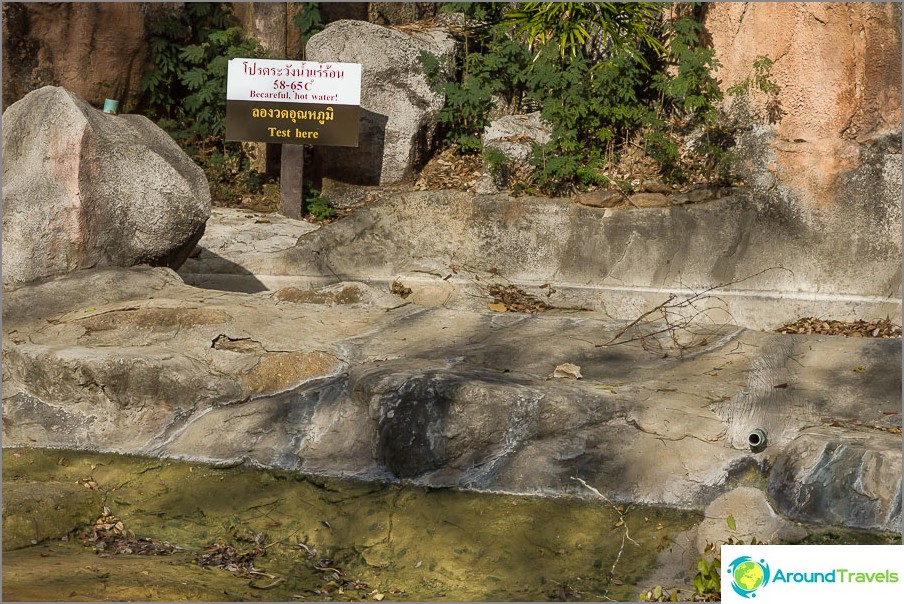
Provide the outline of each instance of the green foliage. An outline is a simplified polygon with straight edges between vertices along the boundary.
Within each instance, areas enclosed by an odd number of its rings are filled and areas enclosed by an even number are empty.
[[[784,115],[779,98],[781,87],[772,80],[772,71],[773,61],[766,55],[760,55],[754,60],[752,74],[727,89],[729,95],[735,97],[751,97],[756,94],[765,97],[764,107],[765,116],[759,115],[759,117],[765,117],[769,123],[775,123]]]
[[[236,201],[242,194],[261,192],[262,178],[250,171],[248,158],[243,154],[238,143],[224,143],[226,83],[228,61],[233,58],[266,56],[259,44],[247,38],[236,22],[227,3],[185,3],[179,7],[162,8],[149,25],[152,66],[142,77],[143,112],[171,134],[203,168],[211,185],[212,194],[227,201]]]
[[[325,220],[336,215],[336,211],[330,204],[330,198],[322,194],[318,191],[313,191],[311,197],[307,197],[304,202],[309,214],[316,220]]]
[[[336,216],[336,211],[331,205],[329,198],[321,193],[320,191],[312,188],[305,182],[304,193],[304,206],[308,214],[317,221],[323,221]]]
[[[710,545],[707,549],[709,550],[707,555],[700,559],[697,564],[697,572],[693,579],[693,583],[696,595],[702,597],[704,601],[717,601],[721,599],[721,562],[720,555],[715,552],[715,546]]]
[[[598,38],[611,41],[613,45],[632,55],[642,66],[648,67],[639,47],[644,46],[657,52],[663,49],[661,42],[650,33],[661,9],[656,3],[645,2],[625,3],[601,2],[523,2],[505,15],[505,19],[516,26],[515,37],[526,37],[531,48],[552,42],[558,49],[562,59],[569,53],[573,58],[585,53],[585,46]]]
[[[461,152],[479,152],[490,109],[501,107],[511,113],[538,110],[553,129],[550,143],[536,146],[531,161],[536,167],[532,183],[545,193],[558,194],[609,183],[626,147],[638,146],[659,165],[662,176],[673,181],[685,180],[687,170],[704,170],[726,180],[730,179],[730,157],[724,150],[732,142],[729,130],[719,126],[717,104],[723,96],[711,71],[718,66],[711,51],[700,44],[701,24],[687,16],[659,25],[662,3],[523,2],[512,5],[491,3],[448,3],[442,10],[461,10],[470,20],[451,78],[435,57],[425,53],[421,58],[430,86],[445,97],[445,105],[438,118],[447,143],[456,145]],[[682,144],[693,126],[704,126],[690,154],[682,151]]]
[[[445,97],[446,102],[437,119],[446,132],[448,141],[457,145],[462,152],[475,152],[480,150],[480,137],[488,121],[487,116],[494,103],[494,96],[508,103],[517,103],[523,94],[521,90],[530,62],[530,52],[526,47],[510,38],[509,27],[502,23],[487,23],[478,21],[472,26],[471,33],[464,41],[463,53],[453,67],[454,76],[450,79],[446,69],[434,55],[425,52],[420,55],[427,78],[434,90]],[[471,13],[501,19],[501,12],[494,5],[489,7],[468,7]]]
[[[163,9],[162,14],[150,24],[150,42],[153,67],[144,74],[142,81],[145,111],[150,117],[158,119],[177,138],[205,138],[222,136],[225,126],[225,89],[228,60],[239,57],[264,57],[264,52],[257,43],[245,37],[243,29],[235,23],[228,5],[224,3],[185,3],[182,7]]]
[[[296,3],[296,12],[292,22],[300,34],[302,49],[306,46],[307,40],[315,34],[323,30],[325,26],[322,19],[319,3],[315,2]]]
[[[778,92],[780,88],[771,78],[771,69],[773,65],[773,61],[766,55],[759,55],[753,63],[753,73],[742,81],[728,88],[727,91],[730,95],[735,96],[748,93],[753,85],[763,93],[770,94]]]

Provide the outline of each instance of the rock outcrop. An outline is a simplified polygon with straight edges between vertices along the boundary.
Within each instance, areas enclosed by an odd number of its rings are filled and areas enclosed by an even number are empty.
[[[900,200],[876,199],[859,216],[827,215],[805,222],[791,204],[735,190],[713,201],[660,208],[633,208],[624,197],[616,209],[585,207],[569,200],[472,194],[452,191],[419,191],[389,195],[338,222],[299,239],[296,246],[270,232],[270,225],[247,224],[240,240],[227,234],[232,227],[217,226],[211,247],[186,263],[181,273],[188,282],[208,285],[220,280],[222,287],[256,279],[272,287],[321,285],[341,280],[389,283],[398,278],[408,288],[441,288],[446,292],[441,303],[485,309],[487,279],[496,274],[554,306],[600,310],[615,318],[630,320],[663,301],[672,291],[681,297],[719,285],[705,301],[712,318],[758,329],[773,329],[807,316],[850,320],[900,316],[901,267]],[[271,242],[248,243],[258,237],[272,237]]]
[[[362,113],[358,148],[318,148],[318,155],[324,179],[359,185],[386,185],[400,182],[413,176],[414,170],[425,164],[432,146],[436,125],[434,119],[443,106],[443,97],[429,87],[419,57],[423,51],[439,56],[441,62],[449,61],[457,45],[451,35],[440,29],[429,29],[410,34],[361,21],[344,20],[333,23],[307,41],[306,59],[323,62],[345,62],[362,64]],[[328,181],[323,188],[329,193]]]
[[[107,98],[120,100],[120,111],[131,111],[139,101],[141,79],[150,57],[146,17],[148,2],[70,3],[40,3],[4,2],[3,7],[3,110],[32,91],[47,85],[60,86],[72,91],[97,106]]]
[[[901,520],[900,416],[883,412],[900,408],[900,341],[893,340],[776,335],[715,326],[677,358],[667,335],[606,346],[624,325],[593,313],[553,312],[534,315],[421,307],[361,284],[337,284],[325,291],[285,290],[251,295],[187,287],[168,268],[86,270],[39,284],[9,287],[4,291],[3,444],[139,453],[225,464],[248,463],[308,473],[544,495],[583,493],[572,477],[581,477],[612,500],[699,509],[738,484],[767,485],[773,507],[785,518],[895,532]],[[751,451],[744,436],[757,427],[769,433],[766,449]],[[555,368],[569,362],[580,372],[556,378]],[[829,374],[832,388],[818,388]]]
[[[740,96],[726,95],[726,107],[738,122],[737,142],[743,176],[758,194],[791,208],[787,218],[806,226],[832,215],[851,222],[850,231],[871,234],[862,238],[865,245],[875,238],[899,233],[901,197],[901,117],[902,105],[900,4],[841,2],[736,3],[720,2],[707,5],[704,23],[721,67],[716,74],[726,89],[754,75],[754,61],[767,56],[773,63],[764,73],[778,88],[774,93],[764,93],[755,86]],[[868,217],[877,204],[891,204],[887,217]]]
[[[210,192],[205,175],[165,132],[141,115],[106,115],[73,93],[57,87],[45,87],[31,93],[3,112],[3,282],[24,282],[90,267],[103,266],[162,265],[178,268],[200,238],[210,211]]]

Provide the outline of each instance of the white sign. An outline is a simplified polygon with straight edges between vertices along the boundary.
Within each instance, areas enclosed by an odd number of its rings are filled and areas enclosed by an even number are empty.
[[[721,550],[721,599],[726,604],[743,602],[761,604],[799,602],[837,603],[866,602],[901,602],[904,595],[904,545],[722,545]]]
[[[361,65],[354,63],[321,63],[306,61],[297,61],[237,58],[229,61],[227,83],[227,100],[344,105],[360,105],[361,89]]]

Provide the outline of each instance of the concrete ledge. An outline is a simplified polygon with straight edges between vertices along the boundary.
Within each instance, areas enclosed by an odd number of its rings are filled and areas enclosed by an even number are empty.
[[[383,287],[400,278],[409,287],[431,287],[431,281],[455,286],[443,306],[472,309],[485,306],[484,288],[494,280],[514,284],[556,306],[597,311],[615,319],[632,319],[675,294],[681,299],[705,293],[719,316],[711,320],[766,330],[807,315],[848,321],[901,315],[901,260],[900,219],[888,208],[877,207],[875,219],[898,221],[881,229],[857,224],[869,218],[856,213],[848,219],[803,214],[799,208],[781,208],[743,193],[704,204],[666,208],[620,210],[587,208],[565,200],[479,196],[451,191],[402,193],[362,209],[352,216],[312,232],[306,222],[293,231],[290,221],[279,216],[280,232],[270,223],[245,220],[220,208],[211,219],[198,258],[190,259],[179,273],[188,283],[202,287],[249,292],[286,287],[315,287],[343,281],[361,281]],[[300,234],[291,246],[285,230]]]

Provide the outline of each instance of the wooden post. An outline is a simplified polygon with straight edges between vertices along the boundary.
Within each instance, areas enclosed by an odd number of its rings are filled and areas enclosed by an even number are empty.
[[[280,183],[280,214],[290,218],[302,219],[303,191],[302,187],[304,146],[292,144],[283,144],[281,154]]]

